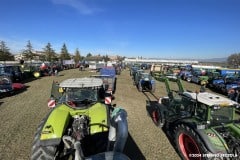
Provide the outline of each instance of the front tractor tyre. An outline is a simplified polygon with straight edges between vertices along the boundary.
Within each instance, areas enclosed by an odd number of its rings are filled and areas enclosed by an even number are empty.
[[[175,130],[175,141],[177,149],[178,152],[181,158],[185,160],[207,160],[207,157],[202,157],[203,154],[208,154],[209,152],[201,141],[199,137],[194,130],[187,126],[183,124],[179,125],[178,125]]]
[[[47,118],[46,118],[42,120],[37,129],[37,131],[34,137],[33,143],[31,151],[31,155],[30,159],[33,160],[40,160],[38,159],[51,160],[56,159],[56,156],[55,158],[57,147],[55,146],[42,146],[38,145],[40,144],[40,137],[42,129],[45,123]]]
[[[158,127],[162,128],[164,125],[164,120],[159,110],[154,110],[152,113],[152,119],[155,125]]]

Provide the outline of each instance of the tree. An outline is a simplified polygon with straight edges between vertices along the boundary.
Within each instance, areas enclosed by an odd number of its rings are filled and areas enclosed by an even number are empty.
[[[231,54],[228,58],[227,61],[229,65],[235,68],[238,68],[236,67],[240,66],[240,53],[233,53],[235,54]]]
[[[110,59],[108,56],[108,55],[104,56],[103,57],[104,62],[108,62]]]
[[[75,54],[74,58],[75,64],[78,64],[81,59],[81,56],[79,51],[78,48],[77,48],[75,52]]]
[[[10,53],[9,49],[6,45],[4,41],[0,41],[0,61],[13,61],[14,60],[14,56]]]
[[[92,55],[93,54],[89,53],[85,56],[88,57],[92,57]]]
[[[63,60],[70,60],[71,59],[70,54],[69,54],[66,46],[64,42],[62,49],[61,48],[60,59]]]
[[[126,58],[124,57],[122,57],[117,55],[117,60],[121,62],[122,61]],[[142,57],[141,58],[142,60]]]
[[[27,42],[26,48],[23,52],[22,54],[24,55],[26,59],[32,61],[35,55],[33,52],[33,48],[31,43],[30,40]]]
[[[43,47],[44,53],[44,59],[50,62],[54,61],[55,59],[56,61],[56,54],[54,50],[53,50],[51,45],[49,42],[45,47],[44,49]]]

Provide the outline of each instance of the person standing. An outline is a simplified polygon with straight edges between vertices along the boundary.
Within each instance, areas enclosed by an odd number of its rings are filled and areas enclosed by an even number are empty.
[[[228,98],[230,98],[230,99],[235,101],[236,98],[235,93],[236,93],[234,89],[232,88],[231,87],[228,91]]]
[[[238,102],[239,102],[240,89],[239,87],[237,90],[236,88],[236,94],[235,92],[236,97],[235,95],[235,101]]]

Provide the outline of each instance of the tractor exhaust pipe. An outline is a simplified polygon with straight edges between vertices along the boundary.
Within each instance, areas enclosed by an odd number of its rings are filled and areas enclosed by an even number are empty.
[[[65,147],[69,149],[70,148],[72,147],[70,146],[69,142],[73,144],[74,145],[75,153],[75,159],[73,160],[84,160],[84,157],[83,152],[81,147],[81,143],[78,141],[77,141],[73,138],[69,136],[63,136],[62,140],[63,140]]]
[[[115,108],[112,113],[111,118],[111,123],[109,131],[109,135],[108,139],[109,139],[108,149],[109,151],[112,150],[116,152],[123,152],[124,147],[127,140],[128,134],[128,129],[127,116],[127,112],[124,110],[119,108]]]

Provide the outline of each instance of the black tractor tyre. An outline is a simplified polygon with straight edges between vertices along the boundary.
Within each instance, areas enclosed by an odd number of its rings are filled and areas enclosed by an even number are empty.
[[[211,153],[206,149],[206,147],[205,146],[198,135],[197,135],[195,131],[188,126],[183,124],[180,124],[176,126],[175,131],[175,143],[177,148],[178,153],[182,159],[195,160],[208,160],[212,158],[207,157],[203,157],[202,155]]]
[[[138,91],[141,92],[143,91],[141,84],[142,83],[138,83]]]
[[[162,128],[164,125],[164,119],[159,110],[158,111],[157,109],[153,111],[151,117],[152,115],[152,119],[155,125],[158,127]]]
[[[55,155],[57,148],[56,146],[41,146],[39,145],[40,141],[40,137],[42,129],[48,117],[48,115],[47,114],[46,118],[43,119],[40,123],[35,134],[32,147],[31,151],[31,155],[30,159],[33,160],[43,159],[46,160],[53,160],[55,157]]]
[[[155,91],[155,87],[156,89],[155,85],[152,85],[151,92],[154,93]]]

